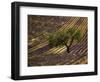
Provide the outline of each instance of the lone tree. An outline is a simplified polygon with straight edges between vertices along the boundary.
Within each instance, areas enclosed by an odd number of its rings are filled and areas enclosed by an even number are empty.
[[[49,44],[49,45],[53,47],[62,46],[66,46],[67,50],[67,53],[70,53],[70,48],[74,41],[76,40],[76,42],[79,42],[81,39],[81,31],[74,28],[70,28],[67,30],[62,31],[49,34],[48,38]]]

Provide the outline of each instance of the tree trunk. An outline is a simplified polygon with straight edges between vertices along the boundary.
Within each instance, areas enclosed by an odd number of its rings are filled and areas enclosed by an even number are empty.
[[[67,46],[67,53],[70,53],[69,46]]]
[[[67,49],[67,53],[70,53],[70,49],[69,51],[70,46],[69,46],[64,42],[63,42]]]
[[[67,49],[67,53],[70,53],[70,47],[73,43],[74,38],[73,36],[68,47],[66,44]]]
[[[72,37],[70,43],[69,47],[70,46],[73,44],[74,37]]]

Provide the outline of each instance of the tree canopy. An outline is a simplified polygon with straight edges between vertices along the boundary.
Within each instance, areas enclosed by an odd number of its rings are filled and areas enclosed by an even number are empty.
[[[68,54],[69,52],[69,48],[73,43],[74,40],[78,42],[81,40],[81,31],[76,29],[77,28],[69,28],[68,30],[60,31],[61,32],[56,32],[49,34],[48,38],[49,44],[49,45],[53,47],[56,46],[54,47],[61,46],[66,46]]]

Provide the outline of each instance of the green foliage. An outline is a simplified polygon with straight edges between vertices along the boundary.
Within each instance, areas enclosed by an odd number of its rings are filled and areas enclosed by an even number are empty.
[[[56,33],[49,34],[48,41],[49,41],[49,45],[52,46],[61,46],[65,44],[62,42],[67,41],[65,42],[69,41],[66,39],[70,38],[63,32],[54,32]]]
[[[81,39],[81,31],[74,28],[70,28],[67,30],[62,31],[49,34],[48,39],[50,47],[51,46],[60,46],[65,45],[67,48],[71,46],[72,45],[74,40],[76,40],[78,43]]]
[[[79,30],[75,32],[77,33],[74,34],[74,39],[78,41],[76,42],[80,42],[81,38],[81,31]]]
[[[76,30],[75,28],[69,28],[67,31],[65,30],[67,34],[70,34],[68,35],[73,36]]]

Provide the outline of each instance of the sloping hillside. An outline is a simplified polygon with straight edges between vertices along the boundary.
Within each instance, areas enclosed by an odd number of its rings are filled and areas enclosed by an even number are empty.
[[[81,64],[86,64],[88,63],[87,44],[87,31],[88,33],[87,27],[88,21],[87,17],[67,17],[61,16],[63,17],[59,16],[61,17],[55,16],[39,16],[32,15],[28,16],[28,66],[33,66],[56,65],[64,65]],[[65,46],[57,47],[50,47],[50,46],[47,39],[45,38],[47,38],[49,33],[57,32],[65,30],[69,29],[67,28],[72,28],[73,27],[81,30],[82,34],[82,38],[80,42],[78,43],[73,44],[70,48],[70,53],[66,53],[66,48]]]

